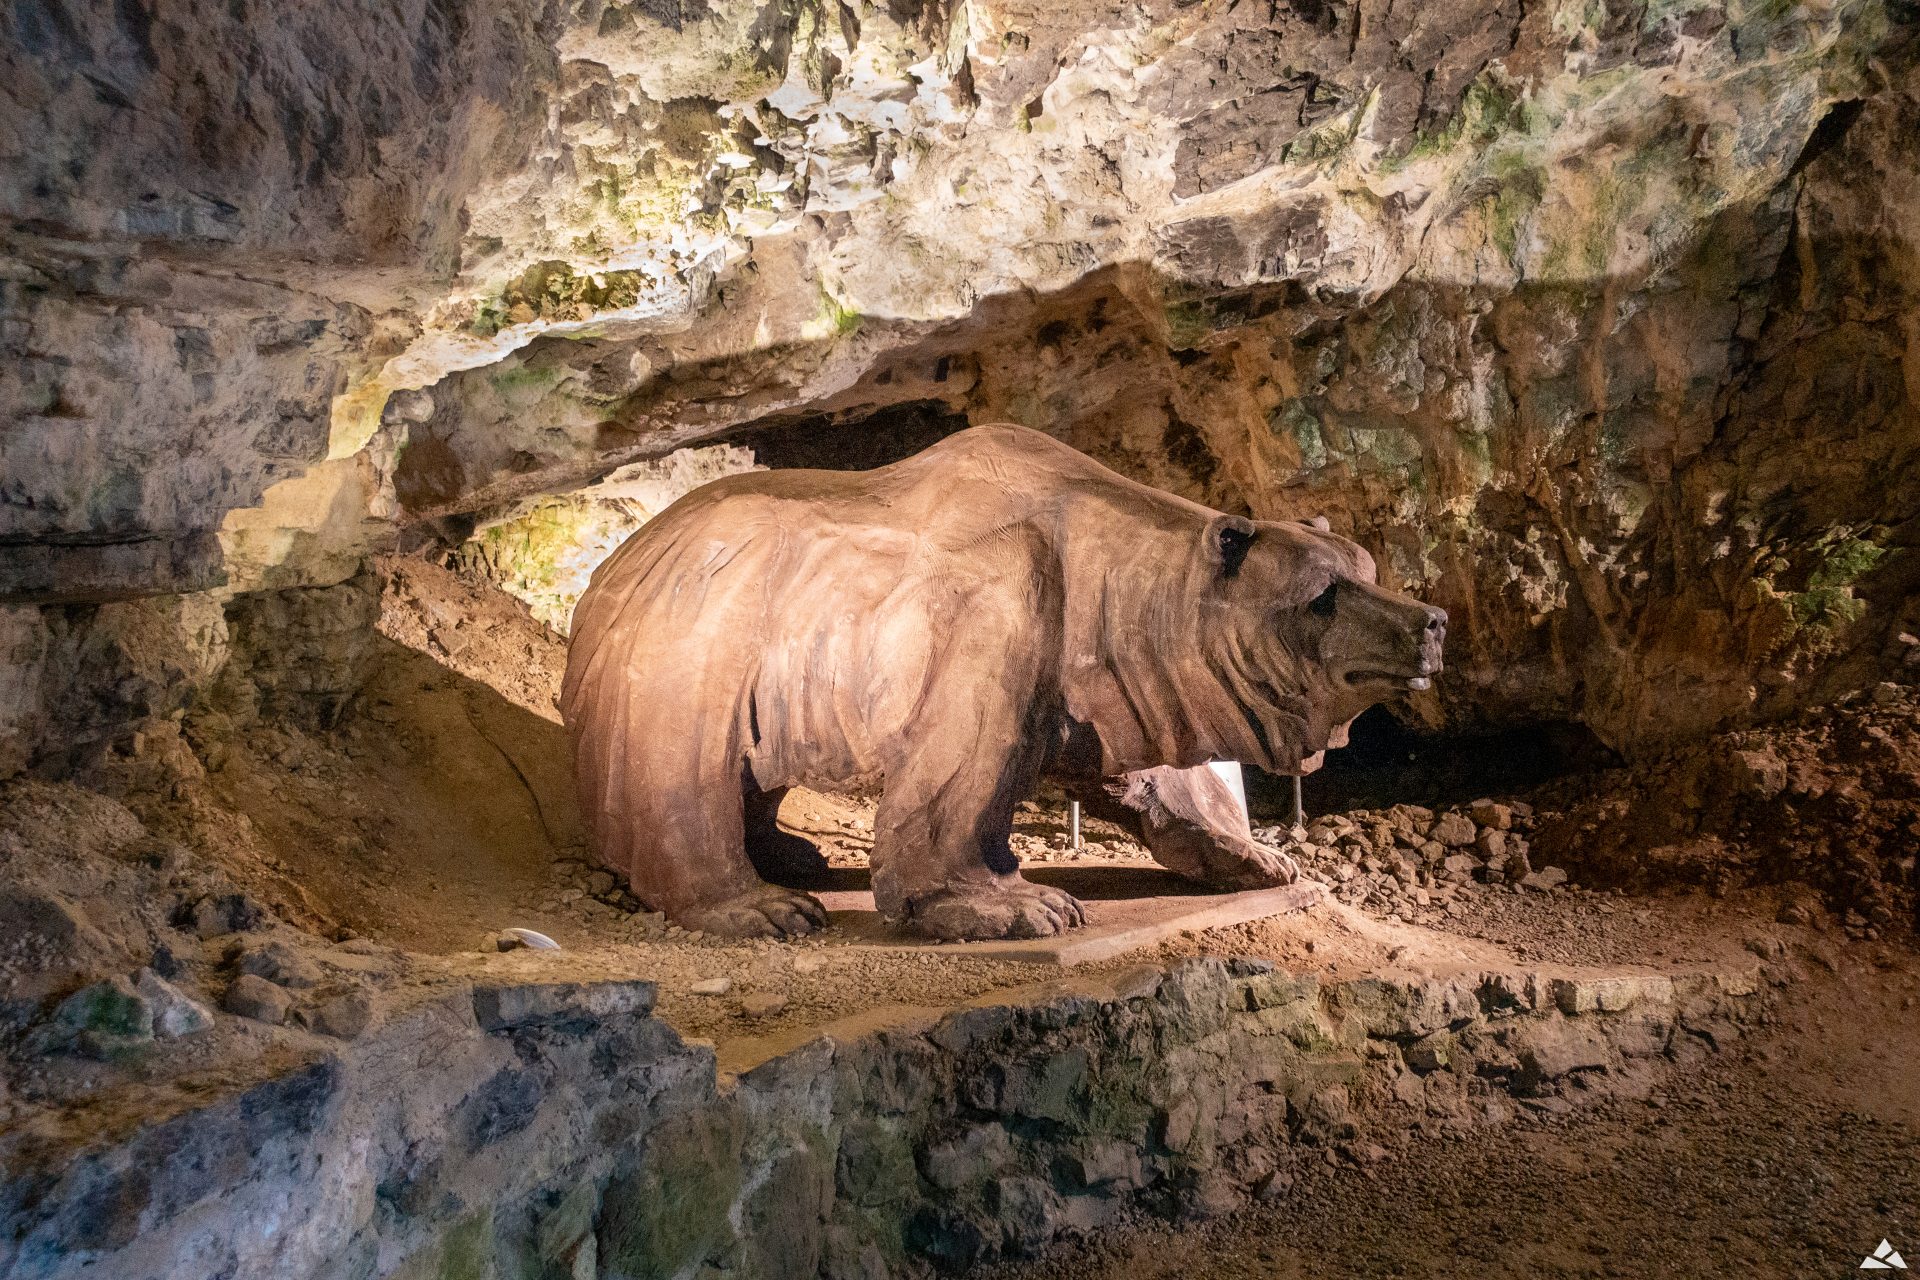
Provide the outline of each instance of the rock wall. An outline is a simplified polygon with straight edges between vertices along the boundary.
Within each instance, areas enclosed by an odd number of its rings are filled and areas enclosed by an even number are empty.
[[[1049,989],[944,1015],[898,1010],[717,1071],[713,1052],[650,1018],[651,984],[479,980],[426,993],[350,1043],[212,1096],[176,1093],[13,1125],[0,1141],[0,1275],[25,1280],[106,1268],[126,1280],[216,1274],[288,1277],[659,1277],[704,1274],[868,1280],[1038,1252],[1062,1234],[1098,1230],[1131,1204],[1188,1216],[1221,1212],[1253,1196],[1285,1198],[1300,1160],[1364,1157],[1366,1125],[1499,1123],[1517,1106],[1560,1112],[1600,1097],[1645,1092],[1662,1068],[1734,1037],[1754,1012],[1757,974],[1488,973],[1370,978],[1326,986],[1255,960],[1199,961]]]
[[[0,604],[40,607],[345,583],[374,551],[467,537],[688,443],[807,438],[800,454],[857,462],[889,456],[905,433],[1002,418],[1045,428],[1144,480],[1262,517],[1322,512],[1376,549],[1387,576],[1454,614],[1452,675],[1412,713],[1434,727],[1580,719],[1617,747],[1637,749],[1824,700],[1885,675],[1913,611],[1920,424],[1920,141],[1913,132],[1918,12],[1909,0],[1397,6],[1382,0],[1240,4],[799,3],[419,0],[378,15],[322,3],[291,17],[244,4],[34,5],[0,14],[0,550]]]
[[[236,550],[215,538],[228,511],[258,507],[266,491],[327,458],[333,403],[358,371],[410,331],[408,283],[446,273],[457,259],[461,202],[492,156],[524,151],[521,122],[540,116],[551,65],[527,11],[425,1],[369,12],[348,6],[308,5],[295,14],[253,3],[74,5],[55,0],[0,15],[0,211],[0,346],[9,374],[0,384],[0,543],[30,545],[32,553],[0,559],[0,597],[91,600],[217,585]]]

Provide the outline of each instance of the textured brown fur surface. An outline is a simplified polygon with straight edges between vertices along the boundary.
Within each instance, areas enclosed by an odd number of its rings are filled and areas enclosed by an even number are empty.
[[[872,857],[875,900],[889,920],[943,938],[1056,933],[1083,918],[1071,897],[1023,879],[1007,844],[1013,809],[1045,770],[1083,781],[1230,758],[1282,773],[1299,772],[1357,713],[1438,671],[1445,614],[1374,585],[1374,563],[1357,544],[1308,526],[1231,517],[1129,481],[1043,434],[1011,425],[967,429],[902,462],[870,472],[774,471],[727,477],[686,496],[636,534],[599,568],[576,611],[562,709],[573,738],[579,787],[602,859],[628,876],[640,899],[688,926],[729,933],[801,933],[823,919],[812,898],[762,883],[749,857],[749,843],[770,838],[778,794],[793,785],[883,784]],[[1292,867],[1229,841],[1177,869],[1233,884],[1285,882]]]

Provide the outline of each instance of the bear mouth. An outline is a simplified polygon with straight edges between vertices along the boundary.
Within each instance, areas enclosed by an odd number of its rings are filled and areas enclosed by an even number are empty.
[[[1430,673],[1394,672],[1370,669],[1360,669],[1345,673],[1344,680],[1350,687],[1366,684],[1386,684],[1405,691],[1425,691],[1431,687]]]

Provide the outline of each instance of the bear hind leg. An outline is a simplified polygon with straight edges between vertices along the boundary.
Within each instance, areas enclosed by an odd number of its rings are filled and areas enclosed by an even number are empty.
[[[746,842],[747,800],[738,773],[709,783],[704,776],[685,789],[669,789],[650,794],[641,811],[626,815],[625,832],[631,844],[626,864],[633,893],[651,908],[660,910],[682,928],[729,937],[794,937],[826,926],[825,908],[809,894],[763,882],[749,857]]]

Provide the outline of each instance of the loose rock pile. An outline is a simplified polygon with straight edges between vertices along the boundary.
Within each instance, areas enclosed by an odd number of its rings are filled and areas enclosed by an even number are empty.
[[[569,915],[583,923],[611,924],[625,931],[633,942],[664,937],[693,938],[698,936],[668,924],[662,912],[650,912],[611,871],[580,859],[564,858],[554,861],[549,871],[549,892],[536,906],[544,915]]]
[[[1299,864],[1304,875],[1326,885],[1339,900],[1383,913],[1396,920],[1433,924],[1465,911],[1467,895],[1489,891],[1548,892],[1567,884],[1567,873],[1557,866],[1534,867],[1530,858],[1533,811],[1525,802],[1481,799],[1464,808],[1439,811],[1403,803],[1382,811],[1360,810],[1314,818],[1301,837],[1283,827],[1257,829],[1256,838],[1281,848]]]
[[[1795,721],[1724,734],[1621,769],[1567,778],[1533,794],[1541,809],[1532,831],[1537,849],[1547,850],[1588,884],[1639,892],[1691,884],[1722,892],[1757,883],[1803,882],[1823,896],[1849,937],[1867,942],[1911,932],[1920,919],[1920,689],[1884,682],[1873,690]],[[1782,915],[1789,924],[1813,919],[1805,904],[1791,903]]]
[[[1067,834],[1059,833],[1043,836],[1015,832],[1010,838],[1010,847],[1023,864],[1068,863],[1087,861],[1152,863],[1151,855],[1142,845],[1122,835],[1090,830],[1084,834],[1082,848],[1075,850]]]

